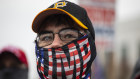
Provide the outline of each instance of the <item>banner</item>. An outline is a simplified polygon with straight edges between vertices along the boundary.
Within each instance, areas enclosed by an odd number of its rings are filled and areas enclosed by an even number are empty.
[[[115,0],[79,0],[80,5],[85,8],[87,12],[89,17],[91,20],[95,30],[95,40],[97,48],[97,51],[101,52],[104,51],[112,51],[112,50],[114,46],[114,32],[115,34],[114,30],[114,26],[115,14]]]

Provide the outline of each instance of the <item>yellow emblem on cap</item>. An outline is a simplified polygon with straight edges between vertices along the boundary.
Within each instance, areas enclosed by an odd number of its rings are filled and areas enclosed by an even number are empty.
[[[66,6],[67,3],[65,2],[59,2],[54,4],[54,8],[62,7]]]

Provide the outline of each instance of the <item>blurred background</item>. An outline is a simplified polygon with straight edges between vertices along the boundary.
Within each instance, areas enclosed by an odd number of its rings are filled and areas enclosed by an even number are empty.
[[[93,64],[93,73],[92,78],[99,79],[130,79],[137,61],[140,56],[140,10],[139,6],[140,0],[68,0],[75,3],[85,8],[86,9],[95,29],[96,39],[97,55],[96,59]],[[17,46],[23,50],[26,54],[28,60],[29,66],[29,79],[38,79],[38,75],[36,69],[36,64],[35,53],[34,49],[35,45],[34,42],[36,35],[32,30],[31,28],[32,22],[35,16],[41,11],[45,9],[53,3],[59,0],[0,0],[0,49],[4,47],[4,46],[11,45]]]

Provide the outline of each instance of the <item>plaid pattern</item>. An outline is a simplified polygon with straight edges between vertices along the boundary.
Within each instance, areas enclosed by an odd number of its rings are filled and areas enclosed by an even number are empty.
[[[36,47],[37,64],[37,69],[41,79],[84,79],[82,78],[86,79],[90,79],[90,74],[88,77],[87,71],[87,67],[92,67],[87,65],[87,63],[90,61],[91,57],[90,44],[89,46],[88,38],[84,38],[84,39],[79,40],[69,44],[70,45],[65,46],[61,48],[55,49],[50,49],[38,48]]]

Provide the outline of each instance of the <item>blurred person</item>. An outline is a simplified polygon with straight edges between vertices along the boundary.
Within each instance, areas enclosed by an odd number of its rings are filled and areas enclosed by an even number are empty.
[[[32,24],[32,28],[35,33],[37,33],[37,36],[35,42],[36,44],[35,53],[36,51],[37,68],[38,73],[40,77],[40,79],[91,79],[91,67],[92,63],[96,56],[95,38],[94,29],[92,24],[87,14],[85,9],[74,3],[67,1],[58,1],[50,6],[50,7],[40,12],[35,18]]]
[[[134,71],[133,71],[131,79],[140,79],[140,58],[139,58],[136,63],[135,68],[134,66]]]
[[[0,50],[0,79],[28,79],[28,65],[26,57],[24,52],[20,49],[16,47],[12,46],[8,46],[4,47],[4,48]]]

